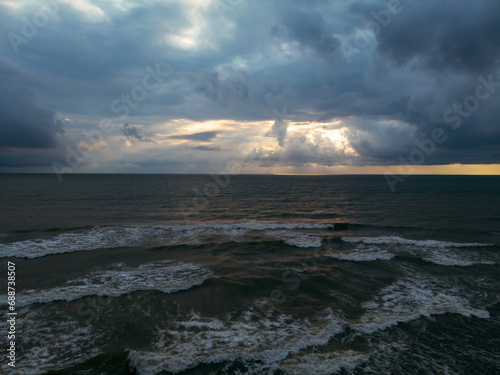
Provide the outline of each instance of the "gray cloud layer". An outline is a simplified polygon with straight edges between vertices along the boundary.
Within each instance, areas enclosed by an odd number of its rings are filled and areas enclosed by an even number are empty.
[[[132,124],[149,124],[148,115],[166,121],[180,119],[199,121],[226,119],[237,121],[274,121],[265,134],[276,138],[278,150],[271,155],[257,148],[253,152],[253,160],[264,165],[303,165],[309,163],[325,165],[377,165],[398,164],[398,155],[408,155],[415,146],[415,141],[431,137],[433,130],[438,127],[446,130],[448,138],[425,163],[500,163],[500,86],[480,91],[489,98],[480,101],[477,109],[460,113],[452,107],[475,95],[480,76],[500,83],[500,2],[488,0],[469,1],[463,0],[401,0],[398,13],[386,18],[389,0],[276,1],[248,1],[240,3],[221,16],[216,8],[216,2],[194,9],[187,1],[127,2],[121,8],[114,3],[93,2],[102,9],[101,18],[66,4],[26,43],[18,45],[19,53],[15,53],[7,36],[10,31],[22,36],[23,16],[32,19],[36,6],[17,11],[0,1],[0,22],[4,31],[0,51],[0,162],[5,166],[38,166],[40,160],[32,155],[51,149],[54,155],[76,141],[66,138],[62,122],[56,119],[55,113],[67,113],[89,119],[81,128],[95,128],[102,117],[118,117],[111,109],[111,103],[140,85],[148,67],[160,62],[170,65],[173,72],[158,88],[147,92],[147,98],[131,108],[127,123],[116,132],[138,142],[152,140]],[[289,138],[288,121],[326,122],[340,119],[348,129],[345,136],[357,156],[349,155],[323,137]],[[216,130],[169,136],[173,139],[210,143],[220,139]],[[382,20],[377,36],[366,32],[367,23],[375,21],[374,14]],[[190,145],[192,151],[219,151],[221,145]],[[277,118],[273,110],[287,106],[287,118]],[[159,160],[146,160],[141,156],[140,165],[159,165]],[[455,120],[444,121],[443,116],[451,107]],[[461,121],[460,128],[452,130],[457,115]],[[345,47],[356,48],[346,60]],[[192,165],[188,155],[181,160]]]
[[[191,134],[187,134],[173,135],[168,138],[174,139],[193,140],[198,141],[202,141],[207,142],[211,140],[217,136],[218,132],[214,131],[203,131],[205,132],[200,132]]]

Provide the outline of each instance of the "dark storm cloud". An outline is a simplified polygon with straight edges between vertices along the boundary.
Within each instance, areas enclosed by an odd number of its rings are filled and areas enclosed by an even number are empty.
[[[500,143],[500,129],[497,125],[500,105],[500,88],[495,88],[486,100],[479,100],[478,108],[465,114],[460,129],[452,130],[450,122],[444,120],[443,115],[456,104],[463,106],[469,96],[475,96],[477,87],[481,82],[478,77],[500,83],[500,3],[488,1],[467,2],[463,1],[405,1],[401,0],[402,11],[398,14],[392,14],[375,38],[374,51],[369,48],[361,49],[350,64],[350,68],[343,79],[338,79],[319,109],[325,113],[323,120],[342,117],[356,116],[363,121],[350,125],[349,139],[360,156],[356,161],[384,164],[397,163],[397,155],[407,155],[415,146],[415,140],[421,140],[429,137],[434,129],[441,128],[447,130],[448,138],[424,164],[499,162],[498,152],[494,145]],[[364,21],[352,26],[363,30],[367,22],[375,20],[373,14],[387,16],[387,1],[361,1],[351,3],[350,11],[363,17]],[[413,127],[413,134],[406,134],[401,138],[400,127],[375,125],[374,119],[394,120]]]
[[[308,48],[315,52],[329,62],[337,60],[339,56],[338,51],[341,42],[336,37],[332,35],[332,25],[327,24],[322,15],[318,9],[308,9],[307,7],[297,8],[292,4],[280,9],[281,16],[283,21],[283,30],[278,26],[276,29],[276,34],[286,36],[292,40],[299,42],[303,47]]]
[[[188,147],[188,148],[196,150],[207,151],[222,151],[222,148],[218,146],[207,146],[199,145],[201,146]]]
[[[290,121],[287,118],[286,107],[284,107],[282,113],[275,109],[274,112],[276,119],[270,130],[265,136],[274,136],[278,139],[278,143],[282,148],[284,145],[284,143],[287,136],[287,132]]]
[[[148,66],[161,62],[170,66],[174,72],[157,88],[148,92],[146,98],[130,110],[129,123],[145,124],[140,127],[125,125],[115,132],[137,142],[150,140],[147,129],[153,117],[160,123],[178,119],[201,121],[228,119],[236,121],[269,121],[269,126],[260,133],[275,137],[281,149],[274,156],[255,149],[257,161],[295,165],[317,163],[325,165],[348,164],[393,164],[415,147],[415,140],[428,138],[436,127],[446,129],[448,138],[425,163],[430,164],[499,162],[500,126],[500,88],[496,87],[487,100],[481,100],[478,109],[463,115],[460,128],[453,130],[442,116],[456,103],[462,105],[468,96],[474,96],[479,76],[500,83],[500,2],[487,0],[470,1],[462,0],[401,0],[401,12],[391,15],[388,23],[347,61],[341,50],[377,15],[387,12],[389,0],[323,1],[296,0],[284,2],[244,1],[222,16],[208,3],[197,8],[182,1],[122,2],[90,2],[101,8],[102,14],[76,8],[70,3],[62,4],[57,14],[15,53],[6,37],[0,45],[0,145],[4,148],[60,148],[62,124],[54,118],[55,111],[85,117],[85,127],[96,126],[101,118],[115,116],[110,104],[141,85]],[[326,139],[293,135],[287,128],[291,121],[326,122],[339,119],[348,130],[345,134],[357,156],[340,151]],[[32,17],[35,7],[15,8],[0,4],[0,22],[6,30],[21,34],[22,16]],[[217,135],[216,131],[175,135],[170,138],[210,143]],[[275,111],[287,106],[287,118],[276,118]],[[204,145],[200,151],[216,151],[218,146]],[[21,156],[16,154],[16,163],[22,164]],[[26,158],[27,164],[34,163],[34,157]]]
[[[0,148],[50,148],[58,146],[58,136],[64,133],[63,125],[61,121],[56,118],[55,113],[38,105],[34,94],[32,88],[26,85],[26,81],[27,77],[16,76],[12,65],[6,64],[5,60],[0,60]]]
[[[151,138],[146,135],[140,130],[135,126],[131,126],[127,123],[125,123],[122,127],[122,133],[130,139],[142,142],[151,142],[152,140]]]
[[[217,136],[219,132],[215,131],[203,131],[205,132],[201,132],[189,134],[182,134],[169,136],[169,138],[174,139],[191,140],[198,141],[202,141],[206,142],[210,141]]]
[[[420,64],[441,72],[448,67],[450,71],[469,71],[475,74],[482,73],[486,70],[491,69],[500,56],[500,3],[495,1],[481,0],[475,2],[447,0],[438,2],[424,1],[403,2],[408,8],[393,19],[390,25],[379,34],[377,47],[380,52],[389,56],[400,64],[404,64],[417,57]]]
[[[197,77],[194,87],[197,92],[205,96],[209,99],[217,103],[224,105],[231,99],[242,100],[246,100],[249,94],[249,90],[242,78],[233,76],[222,80],[217,72],[211,72],[205,71],[198,77]]]
[[[55,160],[64,160],[67,151],[60,149],[23,149],[19,148],[13,149],[4,149],[0,148],[0,166],[8,171],[24,168],[31,168],[29,167],[39,168],[44,171],[50,171],[50,165]]]
[[[399,91],[398,96],[406,102],[402,118],[418,127],[417,137],[428,137],[434,128],[440,127],[448,130],[449,137],[428,163],[473,162],[499,162],[498,151],[493,145],[500,144],[500,129],[497,124],[500,105],[500,88],[496,88],[486,100],[472,99],[479,102],[478,108],[473,111],[466,111],[460,129],[450,130],[450,122],[444,121],[443,114],[455,104],[463,106],[467,97],[476,97],[476,89],[481,83],[480,76],[487,80],[491,76],[493,82],[500,82],[500,3],[485,0],[476,2],[454,1],[428,2],[405,2],[406,9],[391,22],[377,37],[377,50],[382,58],[375,60],[374,71],[384,66],[394,72],[405,71],[416,76],[408,76],[396,82],[385,81],[379,82],[407,88]],[[395,112],[387,111],[387,115],[398,116]]]

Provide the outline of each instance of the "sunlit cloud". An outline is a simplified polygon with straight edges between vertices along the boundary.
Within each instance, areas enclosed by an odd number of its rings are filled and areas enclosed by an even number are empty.
[[[10,40],[0,46],[0,158],[5,168],[36,168],[49,172],[53,161],[64,163],[69,150],[87,151],[73,171],[132,171],[198,173],[218,168],[229,160],[239,160],[247,173],[327,173],[388,170],[415,157],[415,150],[437,130],[442,129],[447,140],[435,145],[414,170],[469,173],[468,165],[476,165],[479,172],[490,173],[498,163],[500,95],[482,85],[479,109],[454,113],[454,103],[471,107],[480,82],[500,82],[499,24],[491,21],[500,17],[500,4],[491,1],[479,7],[467,2],[409,2],[405,7],[418,7],[419,12],[404,11],[380,34],[367,33],[370,42],[346,60],[341,47],[361,35],[373,8],[388,7],[383,1],[363,2],[225,2],[228,12],[220,13],[220,0],[161,1],[87,0],[63,1],[44,26],[30,28],[27,24],[45,4],[34,0],[0,0],[0,21],[6,30],[22,37],[17,53]],[[104,118],[116,124],[112,131],[102,133],[94,146],[87,134],[95,134]],[[413,32],[425,15],[433,20],[421,38]],[[171,67],[168,77],[154,73],[159,63]],[[472,22],[461,23],[462,14],[468,14]],[[125,112],[120,105],[135,98]],[[461,125],[453,130],[450,116]],[[145,81],[149,89],[143,95]]]

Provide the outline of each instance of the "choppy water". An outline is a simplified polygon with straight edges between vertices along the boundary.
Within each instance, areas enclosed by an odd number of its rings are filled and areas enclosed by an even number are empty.
[[[17,372],[9,372],[5,358],[1,359],[2,372],[25,374],[164,374],[500,374],[500,177],[445,177],[413,176],[393,194],[381,176],[234,176],[216,181],[209,176],[95,175],[68,175],[61,184],[52,175],[0,175],[2,220],[0,224],[0,255],[5,273],[7,260],[17,264]],[[7,311],[6,296],[1,296],[0,309]]]

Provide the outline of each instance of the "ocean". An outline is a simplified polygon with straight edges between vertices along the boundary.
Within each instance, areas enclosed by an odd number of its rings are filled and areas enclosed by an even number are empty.
[[[65,175],[62,183],[53,175],[4,174],[0,176],[1,195],[0,252],[4,284],[0,308],[8,315],[7,283],[8,264],[15,264],[15,369],[4,354],[0,362],[2,374],[277,374],[500,374],[500,176],[411,176],[392,193],[383,176],[161,175]],[[0,322],[5,354],[9,348],[7,318]]]

